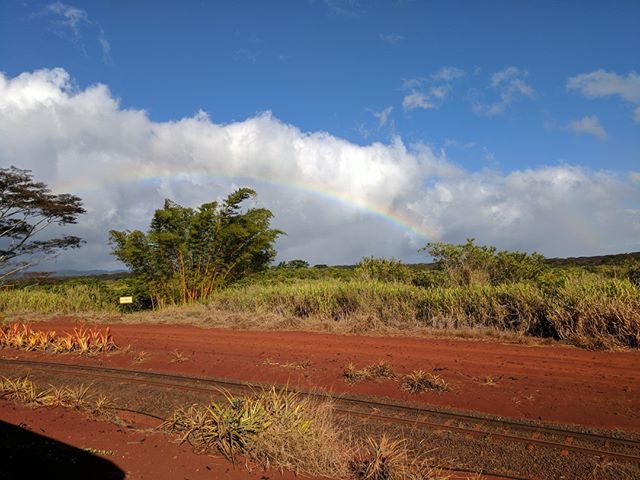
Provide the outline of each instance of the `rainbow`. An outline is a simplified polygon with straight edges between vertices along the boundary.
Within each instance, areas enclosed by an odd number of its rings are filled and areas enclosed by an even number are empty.
[[[162,173],[148,172],[141,171],[123,174],[115,172],[107,178],[102,177],[98,180],[94,181],[67,180],[56,184],[56,190],[68,192],[74,192],[80,195],[98,184],[132,182],[155,182],[185,178],[200,178],[208,180],[217,179],[244,180],[260,182],[279,187],[293,189],[321,197],[364,212],[382,219],[404,231],[411,233],[428,240],[437,240],[441,237],[436,231],[420,223],[403,212],[333,190],[325,185],[315,184],[307,182],[288,182],[275,180],[252,175],[213,175],[209,173],[177,172],[171,172],[167,169]]]

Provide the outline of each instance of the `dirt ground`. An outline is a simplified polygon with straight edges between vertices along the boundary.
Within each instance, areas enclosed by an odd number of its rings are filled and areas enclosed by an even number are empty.
[[[45,478],[85,479],[172,480],[180,479],[191,480],[210,479],[233,480],[314,480],[308,477],[274,471],[266,472],[258,468],[250,472],[244,468],[244,463],[234,466],[223,458],[194,454],[188,444],[177,445],[174,440],[159,432],[128,429],[106,421],[97,420],[89,415],[78,411],[60,408],[45,408],[33,409],[5,401],[0,401],[0,457],[4,460],[0,479]]]
[[[118,353],[92,356],[62,355],[1,349],[0,358],[24,358],[216,377],[362,395],[391,398],[443,407],[510,417],[640,433],[640,351],[596,352],[561,346],[531,346],[472,340],[394,337],[387,338],[283,331],[244,331],[161,324],[112,324],[113,340],[121,347],[130,347]],[[57,408],[30,409],[0,400],[0,455],[12,454],[19,456],[26,448],[3,452],[2,437],[10,439],[26,437],[29,451],[44,441],[50,453],[51,441],[64,447],[62,453],[56,446],[53,457],[62,455],[63,463],[71,458],[74,468],[84,464],[105,475],[93,478],[163,479],[186,478],[253,479],[257,480],[299,478],[290,473],[250,471],[219,458],[194,454],[189,445],[176,445],[165,435],[154,431],[129,429],[96,419],[76,411]],[[440,394],[428,391],[421,394],[405,393],[394,380],[369,381],[350,386],[343,378],[344,367],[350,363],[363,367],[384,360],[400,375],[419,369],[443,376],[450,390]],[[78,324],[78,320],[65,318],[36,323],[34,329],[68,331]],[[64,478],[89,478],[81,470],[77,477],[69,476],[66,466]],[[20,478],[5,469],[0,478]]]
[[[54,361],[74,363],[101,364],[118,367],[230,378],[253,382],[275,383],[308,389],[325,389],[330,391],[378,396],[503,416],[634,432],[640,432],[640,351],[610,352],[590,351],[564,346],[529,346],[480,341],[395,337],[388,338],[280,331],[248,331],[201,328],[192,326],[113,324],[111,328],[115,342],[121,346],[131,345],[131,353],[99,356],[57,355]],[[427,392],[417,395],[403,391],[395,380],[371,381],[350,385],[343,380],[343,368],[352,361],[359,368],[382,360],[386,361],[399,375],[418,369],[441,375],[449,385],[449,391],[442,394]],[[73,328],[76,322],[69,318],[36,324],[35,328],[62,331]],[[42,353],[26,353],[0,349],[0,357],[45,358],[52,360],[53,355]],[[186,361],[176,361],[175,351],[180,352]]]

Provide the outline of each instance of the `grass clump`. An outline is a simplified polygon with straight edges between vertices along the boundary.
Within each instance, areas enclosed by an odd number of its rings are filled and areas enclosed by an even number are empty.
[[[114,342],[108,327],[103,330],[96,328],[90,329],[82,326],[75,328],[70,332],[58,335],[55,331],[40,331],[32,329],[30,325],[22,323],[15,323],[7,326],[0,326],[0,348],[12,348],[27,351],[44,351],[54,353],[74,353],[91,354],[111,352],[118,348]]]
[[[89,411],[95,414],[103,414],[111,405],[111,400],[103,395],[95,395],[92,391],[90,386],[81,385],[73,386],[57,386],[51,385],[45,389],[41,389],[31,380],[27,377],[0,377],[0,399],[5,399],[33,407],[57,407],[72,408]]]
[[[401,387],[402,389],[411,393],[421,393],[428,390],[441,393],[449,390],[449,387],[447,383],[440,375],[428,373],[421,370],[414,370],[414,371],[404,376],[402,380]]]
[[[334,421],[331,404],[314,404],[295,393],[273,388],[257,392],[248,397],[238,398],[226,393],[223,402],[213,402],[207,406],[194,405],[187,408],[177,408],[164,425],[164,429],[180,434],[182,441],[189,441],[197,452],[218,451],[233,461],[238,454],[260,462],[265,467],[284,468],[313,475],[327,475],[343,477],[346,472],[347,454],[340,436],[340,431]]]
[[[433,468],[410,452],[404,439],[392,439],[383,434],[380,438],[369,437],[357,456],[349,464],[352,475],[357,480],[445,480],[449,478],[443,474],[442,470]]]
[[[361,369],[357,369],[353,362],[346,365],[343,372],[343,377],[347,383],[353,384],[368,380],[391,379],[396,379],[396,374],[388,363],[384,361],[380,361]]]

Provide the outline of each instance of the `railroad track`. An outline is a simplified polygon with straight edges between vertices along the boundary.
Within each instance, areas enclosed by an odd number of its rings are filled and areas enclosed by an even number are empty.
[[[332,400],[337,414],[393,424],[402,424],[438,432],[453,432],[464,435],[487,437],[497,440],[559,450],[564,454],[571,452],[582,455],[593,455],[605,460],[614,460],[631,463],[640,466],[640,441],[611,434],[580,431],[570,427],[534,424],[523,421],[441,410],[433,407],[410,405],[388,400],[358,398],[345,395],[335,395],[330,393],[296,390],[301,394],[316,400]],[[222,389],[234,394],[240,394],[271,386],[219,378],[193,376],[98,366],[66,364],[62,363],[20,359],[16,360],[0,359],[0,367],[21,367],[50,373],[86,375],[96,379],[138,383],[151,386],[189,391],[196,391],[214,394]],[[523,478],[499,474],[492,474],[501,478],[519,479]]]

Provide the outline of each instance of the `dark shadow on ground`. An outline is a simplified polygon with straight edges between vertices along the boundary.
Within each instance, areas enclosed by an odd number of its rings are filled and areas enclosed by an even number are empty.
[[[125,478],[125,473],[110,461],[83,450],[5,422],[0,421],[0,480],[37,479],[65,479],[120,480]]]

